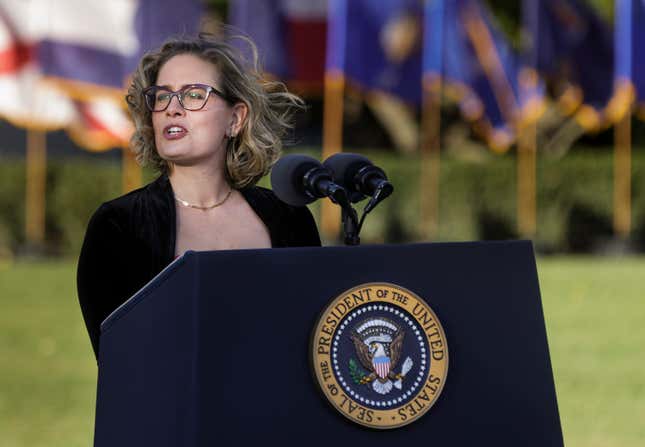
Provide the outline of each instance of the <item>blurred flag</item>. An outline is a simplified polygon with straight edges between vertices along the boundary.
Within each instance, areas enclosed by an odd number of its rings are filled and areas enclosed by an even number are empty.
[[[85,101],[76,101],[77,117],[67,128],[68,133],[75,143],[91,151],[103,151],[110,148],[126,146],[134,129],[129,117],[125,110],[112,100],[98,97]]]
[[[44,25],[44,34],[38,48],[38,58],[45,76],[70,96],[77,99],[78,119],[70,128],[70,134],[76,142],[94,151],[127,144],[132,131],[125,108],[124,91],[140,57],[146,52],[158,46],[169,36],[196,33],[204,10],[198,0],[185,0],[180,3],[173,0],[113,0],[109,2],[80,0],[56,0],[55,7],[53,0],[40,0],[44,7],[49,8],[49,19]]]
[[[327,22],[327,0],[310,0],[306,1],[296,0],[231,0],[229,7],[229,22],[234,27],[231,31],[234,36],[238,31],[251,38],[258,47],[260,59],[265,71],[289,83],[292,88],[302,91],[311,90],[320,91],[323,80]],[[249,49],[244,45],[240,45],[243,50]]]
[[[615,7],[615,44],[616,60],[614,76],[614,95],[608,107],[608,114],[611,121],[618,122],[630,109],[634,101],[636,101],[636,115],[641,119],[645,120],[645,49],[642,45],[645,40],[645,0],[616,0]]]
[[[44,33],[38,47],[38,57],[44,73],[51,79],[61,81],[72,96],[83,98],[105,95],[111,89],[121,99],[129,77],[143,53],[160,45],[169,36],[185,33],[193,34],[199,30],[199,24],[203,11],[198,0],[120,0],[101,1],[93,0],[39,0],[48,18],[43,24]]]
[[[527,60],[530,66],[546,79],[565,114],[573,114],[580,125],[586,129],[595,129],[605,123],[604,110],[612,94],[612,86],[614,55],[611,28],[590,6],[579,0],[523,0],[524,31],[527,37]]]
[[[328,42],[326,70],[330,72],[343,73],[348,82],[368,90],[382,90],[410,102],[419,104],[421,100],[420,80],[421,76],[421,3],[416,0],[385,0],[377,2],[366,0],[330,0],[328,18],[330,36]]]
[[[92,150],[101,150],[126,145],[132,132],[125,105],[124,96],[129,77],[143,53],[157,46],[166,38],[174,34],[198,32],[202,11],[201,3],[197,0],[185,0],[180,3],[173,0],[111,0],[107,2],[96,0],[0,0],[1,16],[7,37],[6,52],[9,56],[3,57],[0,67],[5,65],[15,72],[21,66],[21,81],[5,88],[13,93],[2,96],[0,108],[8,119],[17,124],[23,121],[15,111],[25,90],[36,93],[34,101],[44,102],[43,108],[31,107],[32,122],[48,122],[53,113],[58,127],[65,127],[78,144]]]
[[[49,0],[40,0],[42,10],[47,20],[42,23],[43,34],[38,46],[38,59],[44,74],[51,80],[60,82],[60,86],[73,96],[84,99],[98,95],[111,93],[120,97],[129,71],[128,58],[137,53],[139,49],[139,42],[133,25],[138,3],[128,0],[113,0],[106,2],[75,0],[59,0],[55,3]],[[113,88],[112,92],[105,88]]]
[[[417,0],[329,0],[328,20],[329,32],[326,67],[328,73],[343,73],[347,81],[365,89],[372,89],[385,91],[412,103],[420,104],[421,98],[422,3]]]
[[[38,17],[37,11],[29,2],[17,0],[0,0],[0,116],[17,126],[41,130],[53,130],[66,126],[75,119],[75,108],[73,102],[59,91],[41,82],[42,72],[37,59],[37,45],[40,39],[39,29],[34,19],[26,20],[26,18]]]
[[[491,148],[497,151],[507,150],[516,138],[517,127],[529,120],[534,120],[539,116],[541,105],[541,93],[536,78],[524,75],[520,89],[519,60],[502,34],[496,29],[489,13],[478,0],[427,0],[424,17],[425,23],[423,65],[424,85],[431,90],[442,83],[445,95],[457,101],[464,117],[474,123],[475,130],[486,139]]]

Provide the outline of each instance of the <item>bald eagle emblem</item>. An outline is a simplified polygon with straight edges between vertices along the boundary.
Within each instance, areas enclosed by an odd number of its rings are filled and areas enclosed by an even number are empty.
[[[363,320],[350,333],[360,363],[367,371],[363,370],[353,357],[349,362],[349,368],[352,379],[356,384],[364,385],[371,384],[372,389],[376,392],[383,395],[388,394],[395,387],[401,390],[403,380],[414,364],[410,357],[406,358],[399,373],[394,372],[401,355],[405,333],[400,327],[391,320],[381,317],[376,317]]]

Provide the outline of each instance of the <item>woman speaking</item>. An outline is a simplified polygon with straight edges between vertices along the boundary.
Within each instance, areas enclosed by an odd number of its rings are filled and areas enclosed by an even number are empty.
[[[270,190],[254,186],[267,173],[281,152],[281,139],[292,126],[292,113],[303,106],[302,99],[286,91],[282,84],[264,80],[257,66],[256,56],[249,66],[232,46],[207,34],[194,38],[171,39],[158,50],[146,54],[139,63],[126,98],[136,128],[131,143],[140,163],[150,165],[160,171],[160,177],[146,186],[101,205],[89,222],[78,265],[77,280],[79,300],[94,351],[98,358],[100,325],[104,319],[178,256],[189,250],[220,250],[320,245],[320,239],[312,216],[306,207],[292,207],[278,200]]]

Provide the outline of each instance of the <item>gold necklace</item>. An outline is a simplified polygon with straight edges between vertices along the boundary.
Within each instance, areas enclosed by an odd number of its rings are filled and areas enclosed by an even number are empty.
[[[196,209],[204,211],[207,211],[220,206],[225,203],[230,196],[232,192],[232,188],[231,187],[226,195],[221,201],[209,206],[202,206],[190,203],[176,196],[175,197],[176,201],[185,207],[190,208]]]

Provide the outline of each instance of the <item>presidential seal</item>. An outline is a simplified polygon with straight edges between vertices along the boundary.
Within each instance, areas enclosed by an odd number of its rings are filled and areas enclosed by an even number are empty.
[[[311,354],[314,373],[321,390],[330,403],[347,418],[361,425],[381,429],[395,428],[414,422],[428,411],[439,397],[445,383],[448,367],[448,348],[444,331],[437,317],[429,306],[417,294],[396,285],[384,283],[369,283],[354,287],[332,300],[322,314],[314,329],[311,345]]]

